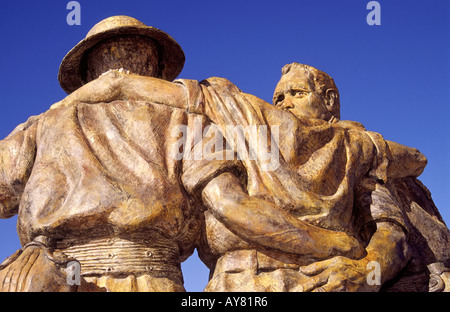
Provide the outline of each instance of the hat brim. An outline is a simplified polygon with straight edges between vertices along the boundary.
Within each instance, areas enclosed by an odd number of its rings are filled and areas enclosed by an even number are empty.
[[[85,84],[83,80],[82,65],[83,58],[87,51],[103,40],[116,36],[125,35],[140,35],[149,37],[157,41],[162,50],[162,58],[160,63],[163,67],[161,72],[162,76],[161,78],[167,80],[172,81],[180,74],[185,62],[185,56],[183,51],[177,42],[170,36],[166,33],[156,28],[149,26],[124,26],[98,33],[88,37],[79,42],[73,49],[69,51],[62,61],[59,70],[58,79],[63,90],[69,94]]]

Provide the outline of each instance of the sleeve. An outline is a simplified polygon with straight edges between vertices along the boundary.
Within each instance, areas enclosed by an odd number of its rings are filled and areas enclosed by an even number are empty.
[[[372,142],[376,150],[376,155],[374,159],[373,167],[369,172],[369,176],[386,184],[388,177],[388,167],[390,158],[387,152],[387,147],[386,142],[382,136],[376,132],[366,131],[366,133]]]
[[[14,216],[18,211],[19,205],[23,190],[31,172],[34,162],[36,151],[36,130],[38,117],[32,116],[27,122],[20,125],[7,137],[0,142],[0,218],[8,218]]]
[[[193,114],[199,114],[203,116],[203,125],[201,138],[191,138],[191,141],[185,145],[191,149],[184,153],[183,162],[183,166],[182,181],[185,188],[189,193],[195,196],[199,196],[204,186],[210,181],[224,172],[232,172],[243,181],[245,181],[245,168],[241,161],[235,158],[230,159],[226,156],[234,153],[226,142],[225,129],[227,125],[237,123],[230,111],[238,108],[240,104],[233,97],[242,93],[237,87],[226,79],[213,77],[200,82],[194,80],[180,79],[174,82],[179,83],[186,87],[187,97],[186,111],[188,112],[188,127],[192,127],[195,123],[194,119],[199,117]],[[194,156],[198,150],[202,151],[200,158]],[[215,135],[211,135],[204,130],[208,127],[209,132],[215,132]],[[211,153],[211,148],[207,151],[205,150],[207,146],[213,146]]]
[[[390,222],[394,223],[398,225],[406,232],[405,216],[404,216],[401,208],[401,204],[396,196],[395,192],[390,185],[390,182],[386,185],[377,184],[375,190],[371,192],[371,203],[370,210],[372,219],[376,222]]]
[[[386,184],[375,183],[370,190],[359,185],[355,200],[355,209],[356,213],[355,226],[361,239],[368,244],[373,234],[377,229],[377,223],[388,222],[396,225],[406,234],[408,234],[407,220],[404,213],[401,201],[397,196],[395,189],[393,189],[391,183]]]
[[[202,116],[202,128],[200,137],[193,136],[189,136],[185,145],[188,150],[184,152],[183,160],[182,183],[188,193],[199,198],[202,190],[208,183],[216,177],[225,172],[230,172],[241,178],[245,181],[244,175],[245,169],[241,161],[234,159],[227,159],[227,152],[229,147],[217,126],[208,122],[206,118]],[[194,120],[201,117],[190,115],[188,117],[188,126],[191,127],[195,122]]]
[[[420,176],[424,170],[427,164],[427,159],[418,149],[405,146],[398,143],[386,140],[387,150],[390,156],[389,164],[387,172],[389,178],[395,178],[416,177]]]
[[[189,113],[201,114],[205,115],[205,97],[203,93],[203,89],[198,81],[194,80],[184,79],[178,79],[173,82],[184,86],[187,94],[187,100],[185,109]]]
[[[174,82],[183,85],[186,89],[187,97],[186,110],[188,113],[201,114],[207,117],[224,131],[227,125],[239,125],[246,126],[250,124],[264,124],[264,120],[259,107],[255,107],[251,101],[249,101],[243,92],[227,79],[223,78],[212,77],[200,82],[194,80],[180,79]]]
[[[364,228],[371,227],[378,222],[390,222],[396,224],[402,228],[405,233],[408,233],[407,218],[405,214],[404,199],[398,192],[395,184],[399,179],[403,179],[407,177],[415,177],[421,174],[426,165],[427,161],[425,157],[417,149],[408,147],[397,143],[385,140],[380,134],[374,132],[367,131],[363,132],[371,139],[366,141],[369,145],[373,145],[374,153],[373,161],[368,172],[367,176],[363,178],[359,184],[362,196],[358,199],[367,209],[366,221]]]
[[[241,163],[237,161],[217,160],[211,160],[207,161],[203,160],[198,160],[194,161],[190,161],[189,164],[185,165],[182,176],[182,181],[184,186],[189,193],[195,196],[199,195],[204,187],[212,180],[223,173],[230,172],[234,174],[239,178],[244,179],[244,169]]]
[[[363,142],[362,147],[363,161],[366,165],[361,177],[356,188],[355,204],[358,208],[359,221],[355,222],[359,225],[360,234],[369,240],[374,230],[376,230],[376,224],[380,222],[389,222],[397,225],[407,234],[406,218],[403,211],[401,199],[397,195],[395,189],[392,185],[392,181],[393,177],[389,175],[389,169],[392,164],[392,157],[388,143],[381,134],[374,132],[362,130],[362,134]]]
[[[364,132],[369,136],[376,148],[377,154],[373,168],[369,173],[371,177],[381,180],[385,182],[389,179],[403,178],[408,177],[419,177],[427,165],[427,159],[420,151],[415,148],[408,147],[392,141],[385,140],[380,134],[369,131]]]

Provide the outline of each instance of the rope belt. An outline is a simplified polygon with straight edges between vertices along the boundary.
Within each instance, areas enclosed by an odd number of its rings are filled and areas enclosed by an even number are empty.
[[[146,233],[145,234],[121,235],[117,237],[85,239],[66,239],[56,242],[56,249],[73,258],[81,263],[81,276],[104,275],[115,275],[146,274],[157,277],[162,277],[175,278],[182,281],[178,246],[175,242],[163,237],[160,234]]]

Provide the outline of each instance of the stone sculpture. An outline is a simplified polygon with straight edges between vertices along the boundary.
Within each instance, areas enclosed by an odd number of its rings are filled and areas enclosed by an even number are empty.
[[[0,143],[0,167],[7,173],[0,177],[0,198],[2,218],[19,213],[19,236],[24,247],[0,266],[1,291],[184,291],[180,263],[197,247],[200,257],[212,272],[206,291],[439,291],[448,290],[450,232],[444,223],[427,190],[417,179],[426,165],[426,159],[418,150],[385,140],[380,134],[366,131],[360,123],[340,120],[339,92],[332,78],[311,66],[294,63],[285,66],[275,91],[273,105],[240,90],[225,78],[211,78],[201,82],[176,78],[185,62],[183,52],[171,37],[132,18],[121,16],[106,19],[95,26],[83,41],[68,54],[61,65],[59,79],[69,96],[39,116],[32,117]],[[78,261],[81,266],[82,283],[77,287],[69,287],[65,281],[64,267],[70,260]],[[201,127],[199,132],[179,137],[179,125],[189,128]],[[368,278],[370,263],[378,268],[374,284]],[[48,278],[39,279],[43,272]]]
[[[180,262],[192,253],[197,236],[200,220],[187,198],[178,179],[178,173],[181,162],[169,156],[173,143],[165,133],[177,125],[188,123],[186,112],[166,107],[148,105],[140,101],[120,100],[108,104],[95,99],[93,103],[86,103],[51,109],[19,126],[1,143],[0,165],[4,174],[0,178],[0,193],[2,218],[19,213],[18,224],[19,237],[24,248],[0,271],[2,290],[7,291],[66,290],[65,265],[55,265],[75,259],[81,264],[83,283],[69,289],[121,291],[184,291]],[[129,17],[119,16],[104,20],[93,27],[84,40],[68,53],[61,65],[59,79],[64,90],[71,93],[106,69],[127,66],[136,73],[172,80],[181,72],[184,61],[183,51],[169,35]],[[61,276],[59,283],[47,281],[37,282],[36,276]]]

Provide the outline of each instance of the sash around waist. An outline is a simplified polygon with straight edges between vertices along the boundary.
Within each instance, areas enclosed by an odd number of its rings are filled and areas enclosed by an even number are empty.
[[[56,241],[56,250],[64,253],[69,257],[74,258],[81,264],[81,276],[106,275],[115,275],[146,274],[158,277],[175,277],[182,280],[178,244],[158,234],[154,235],[146,233],[144,234],[122,235],[114,237],[110,237],[86,239],[75,238]]]
[[[218,259],[215,267],[214,274],[215,275],[222,273],[237,273],[249,270],[253,272],[256,275],[262,272],[268,272],[280,269],[289,269],[298,270],[300,266],[308,265],[314,261],[310,258],[283,253],[270,251],[260,252],[256,250],[235,250],[227,252]]]

